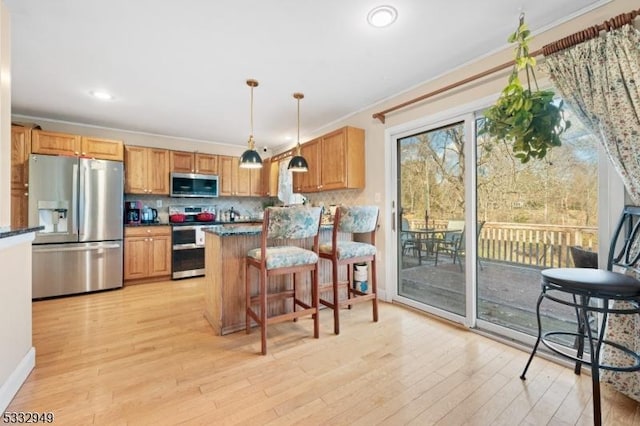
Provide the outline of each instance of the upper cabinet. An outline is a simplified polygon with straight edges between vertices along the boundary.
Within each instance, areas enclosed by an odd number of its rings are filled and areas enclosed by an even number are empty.
[[[81,142],[81,156],[114,161],[123,161],[124,157],[124,146],[122,141],[91,137],[82,137]]]
[[[275,160],[272,158],[268,158],[263,160],[262,176],[261,180],[262,186],[261,194],[264,196],[273,197],[277,196],[278,192],[279,166],[279,161]]]
[[[180,151],[171,151],[170,156],[170,170],[173,172],[188,173],[211,174],[218,175],[218,156],[211,154],[195,153]]]
[[[123,141],[91,137],[84,137],[77,135],[33,129],[31,132],[31,151],[37,154],[79,156],[118,161],[123,161]]]
[[[30,127],[12,126],[11,129],[11,213],[10,220],[12,228],[22,228],[27,227],[28,223],[28,161],[31,131]]]
[[[125,193],[132,194],[152,194],[169,195],[169,180],[170,158],[169,151],[165,149],[150,148],[135,146],[125,146]]]
[[[365,188],[364,130],[352,127],[344,127],[335,131],[303,144],[301,148],[301,155],[306,159],[309,166],[309,171],[305,173],[294,173],[294,191],[299,192],[315,192],[342,189],[361,189]]]
[[[320,158],[325,159],[330,159],[330,161],[321,161],[321,190],[348,189],[364,189],[365,185],[365,161],[364,138],[364,129],[349,127],[345,127],[322,137]]]
[[[307,162],[309,169],[307,172],[293,172],[293,187],[295,192],[316,192],[322,190],[321,169],[321,142],[322,142],[321,138],[317,138],[302,145],[300,152]]]
[[[219,174],[219,196],[258,196],[262,195],[262,169],[245,169],[239,167],[239,157],[219,156],[218,158]]]

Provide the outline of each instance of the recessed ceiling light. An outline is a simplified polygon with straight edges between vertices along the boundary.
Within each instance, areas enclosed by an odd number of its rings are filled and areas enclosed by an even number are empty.
[[[104,91],[90,91],[90,95],[98,99],[103,100],[112,100],[113,98],[114,97],[110,94]]]
[[[367,20],[369,23],[371,25],[378,28],[386,27],[392,24],[397,18],[397,11],[394,7],[387,5],[383,5],[375,8],[370,11],[367,16]]]

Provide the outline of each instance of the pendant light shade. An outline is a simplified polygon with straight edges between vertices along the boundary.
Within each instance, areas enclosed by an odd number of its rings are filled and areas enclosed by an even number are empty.
[[[290,161],[288,165],[288,170],[291,170],[293,172],[307,172],[309,167],[307,161],[301,155],[300,136],[299,138],[300,128],[300,99],[304,98],[304,95],[301,93],[294,93],[293,96],[297,101],[297,139],[296,154]]]
[[[247,79],[246,84],[251,88],[250,109],[250,122],[251,132],[248,141],[248,149],[241,155],[240,160],[239,167],[244,168],[262,168],[262,161],[260,156],[255,149],[255,143],[253,133],[253,89],[258,86],[258,81],[253,79]]]

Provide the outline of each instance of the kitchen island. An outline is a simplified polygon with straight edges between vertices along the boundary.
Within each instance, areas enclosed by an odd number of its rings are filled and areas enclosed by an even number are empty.
[[[205,228],[205,316],[213,328],[216,335],[223,335],[245,329],[245,258],[248,251],[261,246],[262,225],[225,225]],[[310,303],[310,274],[303,274],[298,277],[300,297]],[[319,267],[319,281],[321,286],[331,282],[331,263],[320,260]],[[281,300],[269,301],[269,315],[285,312],[293,303]],[[273,288],[290,286],[291,277],[287,276],[270,277],[269,285]],[[331,241],[332,225],[322,225],[320,229],[320,243]],[[252,286],[257,290],[258,276],[256,268],[250,268]],[[277,240],[269,243],[276,245],[299,244],[301,241],[292,242],[285,240],[281,242]],[[303,243],[304,248],[311,248],[314,240],[310,238]],[[340,272],[340,280],[346,280],[346,270]],[[350,234],[343,234],[340,238],[350,238]]]
[[[4,412],[9,403],[18,391],[35,365],[35,349],[32,342],[32,244],[36,233],[44,228],[39,227],[22,228],[0,227],[0,267],[4,277],[0,285],[0,337],[2,337],[2,350],[0,350],[0,412]]]

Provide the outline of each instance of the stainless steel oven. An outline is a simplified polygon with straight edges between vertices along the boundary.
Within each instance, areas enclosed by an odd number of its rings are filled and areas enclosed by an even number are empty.
[[[205,267],[204,226],[200,225],[186,226],[174,225],[172,228],[172,242],[173,246],[172,257],[172,278],[176,279],[200,276],[204,275]]]

